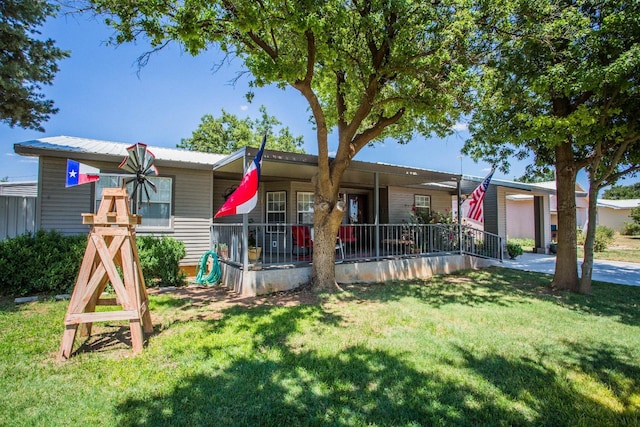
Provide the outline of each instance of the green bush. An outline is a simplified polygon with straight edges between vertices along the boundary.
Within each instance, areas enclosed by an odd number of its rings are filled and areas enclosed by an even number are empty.
[[[640,235],[640,223],[631,222],[625,222],[622,229],[621,234],[629,236],[635,236]]]
[[[605,226],[599,225],[596,229],[595,239],[594,244],[594,252],[602,252],[606,250],[609,244],[613,241],[615,233],[613,229]]]
[[[29,233],[0,241],[0,296],[20,296],[45,293],[50,294],[70,293],[73,289],[84,254],[87,240],[86,235],[66,236],[57,231],[47,231],[41,230],[33,234]],[[157,285],[179,285],[184,283],[185,275],[179,270],[179,262],[186,254],[184,244],[172,238],[138,237],[137,242],[141,265],[147,286]]]
[[[523,254],[523,250],[521,245],[516,243],[511,242],[507,242],[507,251],[511,259],[514,259],[518,256]]]
[[[41,230],[34,234],[29,233],[13,238],[6,239],[0,242],[0,294],[10,296],[21,296],[40,293],[69,293],[73,289],[87,241],[86,236],[64,236],[56,231],[47,231]]]
[[[141,264],[147,287],[156,284],[160,286],[176,286],[184,284],[186,276],[179,268],[179,262],[186,254],[184,243],[173,238],[167,237],[142,236],[137,238],[137,245]]]

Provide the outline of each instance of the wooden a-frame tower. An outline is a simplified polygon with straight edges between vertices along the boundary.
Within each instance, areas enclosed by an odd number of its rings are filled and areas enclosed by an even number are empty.
[[[83,224],[91,225],[86,249],[65,319],[65,328],[58,357],[59,360],[66,360],[71,356],[77,329],[81,324],[81,335],[90,337],[92,322],[124,320],[129,321],[133,351],[138,354],[143,348],[144,333],[152,333],[153,329],[148,304],[148,297],[140,263],[135,238],[135,226],[141,223],[141,217],[130,214],[127,191],[123,188],[105,188],[103,192],[102,200],[96,214],[83,214]],[[108,283],[112,283],[117,298],[100,298]],[[120,305],[123,310],[95,312],[98,305]]]

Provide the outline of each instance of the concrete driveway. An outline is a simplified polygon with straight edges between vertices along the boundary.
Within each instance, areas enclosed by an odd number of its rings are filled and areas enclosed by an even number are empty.
[[[620,262],[616,261],[594,260],[594,265],[592,277],[593,281],[598,281],[635,286],[640,286],[640,263]],[[555,255],[546,255],[540,254],[526,253],[514,260],[505,259],[502,265],[503,267],[523,270],[550,274],[553,275],[555,271]],[[578,261],[580,275],[582,261]]]

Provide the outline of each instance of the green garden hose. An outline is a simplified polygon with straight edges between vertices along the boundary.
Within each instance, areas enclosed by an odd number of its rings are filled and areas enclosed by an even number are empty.
[[[197,275],[195,280],[197,284],[201,284],[212,285],[216,284],[220,281],[222,276],[220,266],[217,255],[215,251],[210,250],[204,253],[201,258],[199,266]],[[211,270],[208,275],[205,275],[207,268],[208,260],[210,256],[213,257],[213,264]]]

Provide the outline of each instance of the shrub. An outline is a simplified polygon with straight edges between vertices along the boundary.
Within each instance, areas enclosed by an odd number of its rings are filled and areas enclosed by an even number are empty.
[[[37,293],[68,293],[73,289],[86,245],[87,236],[63,236],[60,232],[40,230],[34,234],[29,233],[13,238],[6,239],[0,242],[0,295],[22,296]]]
[[[173,238],[167,237],[157,238],[153,236],[143,236],[136,239],[140,260],[147,287],[156,284],[160,286],[175,286],[184,284],[186,275],[180,271],[179,262],[186,254],[184,243]]]
[[[629,236],[635,236],[640,235],[640,223],[635,223],[625,222],[622,229],[621,234]]]
[[[596,231],[594,243],[594,252],[602,252],[607,249],[608,245],[613,241],[615,231],[612,228],[600,225],[596,226]]]
[[[516,243],[511,242],[507,242],[507,251],[511,259],[514,259],[518,256],[523,254],[523,250],[521,245]]]

